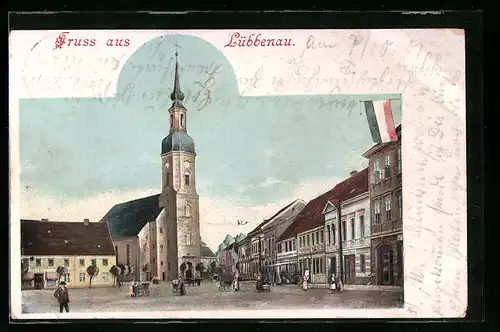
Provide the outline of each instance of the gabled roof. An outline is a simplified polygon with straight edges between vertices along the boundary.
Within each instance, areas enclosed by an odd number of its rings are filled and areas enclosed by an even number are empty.
[[[298,214],[289,226],[288,226],[278,239],[277,241],[280,241],[288,239],[293,237],[296,235],[295,230],[296,229],[298,225],[300,220],[298,217],[299,216]]]
[[[21,233],[22,255],[30,255],[34,256],[49,255],[59,256],[92,255],[98,255],[115,256],[114,246],[106,223],[60,222],[51,222],[21,219]]]
[[[210,248],[206,246],[201,246],[201,257],[206,257],[215,258],[216,256]]]
[[[162,210],[159,206],[159,194],[150,196],[115,205],[99,222],[107,222],[113,239],[117,239],[127,237],[137,236],[146,223],[155,220]]]
[[[331,201],[334,205],[340,200],[346,200],[354,197],[368,191],[368,168],[366,168],[361,171],[356,173],[339,183],[330,190],[310,201],[298,216],[298,225],[294,232],[297,234],[320,226],[324,224],[324,217],[323,213],[326,203]]]
[[[285,211],[299,200],[299,199],[294,200],[294,201],[282,208],[268,219],[266,219],[255,228],[247,234],[247,238],[248,237],[256,233],[257,232],[264,226],[270,222],[276,217]]]

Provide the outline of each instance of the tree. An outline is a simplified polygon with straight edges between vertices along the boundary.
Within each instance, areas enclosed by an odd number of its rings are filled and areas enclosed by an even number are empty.
[[[210,271],[211,273],[215,273],[215,270],[217,266],[217,263],[214,261],[213,260],[210,264]]]
[[[180,264],[179,268],[181,272],[182,276],[184,276],[184,273],[187,267],[186,263],[181,263],[183,264]]]
[[[114,279],[113,286],[116,286],[116,283],[117,279],[121,273],[122,272],[120,268],[116,265],[113,265],[110,269],[109,271],[113,277]]]
[[[66,267],[62,266],[58,266],[56,270],[57,276],[58,274],[58,285],[60,284],[60,280],[62,276],[66,276],[68,273],[68,269]]]
[[[195,266],[195,270],[199,272],[200,274],[201,276],[201,274],[205,269],[204,264],[201,262],[199,263]]]
[[[99,268],[95,265],[91,265],[87,267],[87,273],[89,276],[89,290],[91,287],[91,285],[93,277],[98,275],[99,271]]]
[[[22,259],[21,262],[21,275],[22,277],[28,273],[29,269],[29,260],[25,259]]]

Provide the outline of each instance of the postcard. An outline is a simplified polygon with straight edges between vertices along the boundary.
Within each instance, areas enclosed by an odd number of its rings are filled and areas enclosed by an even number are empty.
[[[467,310],[467,250],[465,92],[465,31],[453,29],[316,30],[67,30],[10,31],[10,178],[11,316],[18,319],[176,318],[425,318],[464,317]]]

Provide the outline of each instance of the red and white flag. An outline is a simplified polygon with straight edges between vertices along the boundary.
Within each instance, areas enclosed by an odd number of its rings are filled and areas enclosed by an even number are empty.
[[[364,105],[367,118],[372,137],[373,142],[377,143],[381,143],[393,141],[397,141],[397,136],[392,114],[391,104],[390,100],[381,100],[377,101],[364,101]]]

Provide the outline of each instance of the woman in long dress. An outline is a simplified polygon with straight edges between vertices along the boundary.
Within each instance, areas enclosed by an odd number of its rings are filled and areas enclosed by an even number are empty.
[[[309,272],[308,268],[307,270],[306,268],[304,275],[302,285],[304,291],[306,291],[308,288]]]

